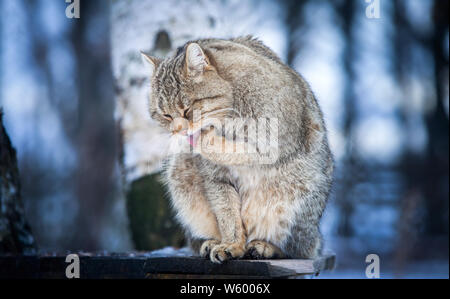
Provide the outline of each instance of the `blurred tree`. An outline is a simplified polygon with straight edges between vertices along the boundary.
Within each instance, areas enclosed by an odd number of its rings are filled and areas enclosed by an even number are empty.
[[[303,0],[284,0],[283,3],[285,7],[286,22],[287,32],[288,47],[287,54],[287,61],[286,61],[289,66],[293,66],[296,58],[299,52],[300,45],[299,44],[299,36],[298,31],[302,28],[304,24],[303,22],[304,18],[302,16],[303,9],[307,1]]]
[[[117,154],[116,126],[114,120],[114,86],[111,68],[109,14],[109,1],[82,1],[81,6],[80,19],[73,19],[71,39],[75,54],[75,61],[78,68],[75,79],[78,87],[78,118],[76,122],[76,131],[74,143],[77,149],[78,159],[78,167],[76,177],[76,192],[79,203],[79,215],[75,224],[76,230],[73,243],[85,250],[102,249],[101,236],[111,211],[116,194],[117,188],[114,172]]]
[[[395,53],[394,57],[395,74],[403,93],[404,107],[409,107],[408,88],[408,80],[412,75],[427,81],[429,73],[434,74],[433,82],[435,91],[427,94],[425,99],[431,109],[425,109],[419,117],[424,118],[428,139],[424,152],[418,152],[407,148],[399,164],[399,168],[405,180],[404,195],[401,202],[399,228],[399,238],[397,252],[397,259],[400,267],[406,263],[405,259],[414,255],[437,254],[434,242],[439,241],[436,237],[442,237],[448,249],[449,207],[448,203],[449,189],[448,185],[449,175],[449,120],[445,108],[444,90],[448,83],[448,54],[446,55],[447,40],[449,24],[448,19],[448,1],[437,0],[433,1],[431,12],[432,30],[431,34],[416,25],[411,21],[406,13],[406,2],[401,0],[395,0],[394,5],[394,23],[395,27],[394,44]],[[433,59],[426,70],[420,73],[415,70],[410,62],[414,59],[414,50],[426,52]],[[403,110],[400,116],[406,127],[411,117]],[[410,132],[411,137],[417,132]]]
[[[63,188],[66,193],[73,192],[68,186],[68,180],[59,176],[57,167],[49,163],[42,162],[37,155],[37,151],[25,148],[21,148],[21,158],[19,162],[22,175],[21,181],[25,206],[30,223],[33,227],[33,230],[38,246],[53,247],[58,243],[57,247],[61,247],[65,248],[69,244],[48,232],[42,219],[42,215],[39,215],[39,209],[50,201],[50,198]],[[20,1],[25,13],[24,22],[24,26],[29,29],[23,37],[29,41],[29,46],[23,57],[26,62],[27,72],[38,82],[42,92],[46,96],[39,99],[39,108],[44,107],[48,103],[55,105],[58,103],[55,91],[59,88],[55,84],[55,78],[52,76],[50,64],[49,53],[53,44],[48,40],[48,36],[44,31],[40,15],[42,0],[23,0]],[[42,109],[35,109],[29,121],[37,124],[42,116]],[[65,173],[72,174],[72,169],[65,169]],[[64,107],[63,101],[60,101],[60,107]],[[67,121],[62,123],[65,125],[73,122]],[[63,119],[66,114],[61,113],[60,115]]]
[[[117,133],[113,115],[114,107],[114,94],[111,67],[109,17],[109,2],[99,0],[91,1],[82,0],[81,7],[84,18],[76,19],[66,19],[64,12],[66,5],[63,1],[55,4],[42,0],[20,0],[25,13],[24,20],[26,31],[23,37],[30,45],[21,57],[26,61],[26,69],[38,84],[40,94],[36,95],[39,109],[34,109],[32,123],[39,124],[43,118],[52,116],[60,123],[63,131],[58,144],[53,147],[56,153],[63,142],[67,142],[67,147],[77,154],[77,163],[68,167],[54,161],[41,161],[38,150],[21,149],[20,167],[24,175],[22,180],[27,211],[35,232],[37,243],[46,249],[81,249],[92,250],[108,248],[128,249],[127,232],[123,227],[125,218],[117,208],[120,201],[117,190]],[[48,226],[56,219],[61,218],[60,212],[45,212],[51,214],[44,222],[42,216],[43,207],[49,207],[55,211],[64,204],[64,200],[71,200],[70,209],[78,212],[75,220],[71,216],[58,221],[59,228],[49,230]],[[56,12],[51,21],[42,17],[54,12],[52,5]],[[48,29],[59,21],[63,21],[63,27]],[[59,75],[62,70],[67,72],[62,79]],[[67,232],[74,226],[78,228]]]
[[[3,126],[3,113],[0,108],[0,253],[25,254],[31,254],[35,253],[35,242],[28,224],[25,218],[23,205],[18,167],[17,166],[16,152],[11,143],[6,131]]]
[[[418,215],[417,211],[420,205],[421,199],[417,191],[417,187],[420,182],[420,178],[417,172],[417,165],[413,165],[418,161],[417,153],[406,149],[404,155],[403,161],[401,162],[400,171],[405,179],[405,185],[403,195],[400,201],[400,216],[397,230],[399,234],[396,246],[395,259],[398,273],[402,270],[406,262],[410,257],[413,246],[415,242],[416,222]],[[405,12],[404,1],[395,0],[393,3],[392,21],[394,26],[394,34],[392,35],[393,59],[394,76],[404,94],[407,83],[407,76],[410,71],[408,62],[411,58],[409,52],[411,46],[410,38],[405,27]],[[409,117],[406,109],[402,109],[399,113],[400,118],[407,128]],[[406,101],[403,97],[401,101]]]
[[[428,170],[424,178],[425,184],[424,193],[427,207],[426,212],[426,231],[432,235],[448,235],[449,229],[449,188],[448,184],[449,180],[449,121],[444,102],[449,100],[444,98],[445,83],[448,88],[448,79],[449,65],[447,48],[448,50],[449,16],[449,1],[443,0],[434,0],[432,15],[434,28],[428,48],[434,58],[434,66],[435,102],[434,109],[427,113],[425,118],[429,140],[426,157],[426,169]]]
[[[3,19],[0,19],[0,105],[2,102],[2,91],[3,75],[3,71],[2,73],[3,67],[3,55],[2,55],[4,50],[3,49]],[[0,11],[3,9],[2,4],[3,6],[3,2],[0,2]],[[3,127],[3,124],[0,125]],[[1,105],[0,108],[1,110]]]
[[[357,53],[356,49],[357,45],[354,29],[356,14],[358,3],[354,0],[348,0],[346,1],[337,1],[333,2],[334,9],[341,29],[344,41],[344,49],[342,53],[343,67],[345,74],[344,100],[343,131],[346,142],[345,145],[345,155],[342,162],[341,176],[339,180],[339,192],[337,196],[337,204],[340,211],[338,227],[338,232],[343,236],[351,236],[353,233],[353,228],[351,222],[355,204],[351,197],[353,186],[358,182],[358,176],[362,175],[362,170],[354,151],[354,131],[355,121],[357,116],[356,105],[357,98],[356,98],[354,82],[356,81],[356,73],[354,67],[354,63]]]

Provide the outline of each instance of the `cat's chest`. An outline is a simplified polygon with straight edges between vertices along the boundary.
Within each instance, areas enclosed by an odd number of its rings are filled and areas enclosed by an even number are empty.
[[[242,197],[246,197],[250,196],[256,192],[263,190],[266,184],[267,180],[270,175],[270,172],[266,172],[249,168],[240,167],[230,168],[231,179],[238,192]]]

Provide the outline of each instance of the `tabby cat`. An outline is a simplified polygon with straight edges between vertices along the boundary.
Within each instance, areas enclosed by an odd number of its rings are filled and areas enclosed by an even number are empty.
[[[174,148],[183,149],[170,154],[165,165],[165,178],[171,198],[171,203],[193,249],[199,254],[216,263],[221,263],[229,259],[245,258],[260,259],[283,258],[314,258],[321,254],[322,239],[319,227],[321,217],[326,205],[332,181],[333,163],[322,113],[310,88],[302,77],[283,63],[275,53],[258,40],[249,36],[226,40],[218,39],[207,39],[189,42],[170,58],[162,60],[143,54],[152,67],[149,115],[172,134]]]

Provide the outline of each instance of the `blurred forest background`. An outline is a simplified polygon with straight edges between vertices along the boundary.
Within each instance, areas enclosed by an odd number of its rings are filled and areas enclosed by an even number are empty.
[[[366,254],[375,253],[381,257],[381,270],[384,277],[448,277],[449,235],[449,0],[334,0],[284,0],[153,1],[149,0],[81,1],[80,18],[67,19],[65,11],[69,4],[62,0],[0,0],[0,105],[3,109],[5,127],[17,152],[25,214],[40,251],[91,250],[99,251],[152,250],[168,246],[184,246],[183,238],[172,218],[165,194],[158,181],[158,174],[167,143],[163,132],[146,115],[147,71],[139,56],[140,49],[162,58],[190,39],[253,34],[275,50],[283,60],[302,74],[311,85],[324,112],[337,165],[334,190],[321,227],[329,248],[338,254],[338,269],[328,277],[364,277]],[[366,12],[376,13],[379,2],[379,18],[369,18]]]

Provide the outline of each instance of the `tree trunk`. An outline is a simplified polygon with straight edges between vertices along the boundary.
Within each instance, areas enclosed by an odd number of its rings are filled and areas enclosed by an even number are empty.
[[[424,180],[424,190],[426,209],[426,232],[432,236],[443,235],[448,235],[449,219],[448,183],[449,179],[449,119],[446,110],[444,100],[444,88],[445,81],[449,82],[447,76],[449,63],[445,53],[448,43],[449,13],[448,15],[449,2],[435,0],[433,8],[433,16],[434,30],[431,41],[430,50],[434,58],[434,78],[436,102],[435,108],[425,116],[425,120],[429,139],[426,156],[426,165],[428,165]]]
[[[3,114],[0,109],[0,254],[4,253],[21,254],[33,254],[35,251],[35,242],[31,232],[30,228],[25,220],[23,204],[21,196],[19,174],[17,163],[16,152],[11,143],[3,124]]]
[[[201,11],[206,2],[185,2],[170,0],[163,3],[152,1],[115,1],[112,6],[112,33],[113,67],[116,84],[116,116],[120,132],[120,159],[123,185],[127,199],[127,206],[132,238],[137,250],[151,250],[166,246],[182,246],[183,236],[171,213],[168,200],[165,196],[166,192],[160,182],[161,162],[166,155],[169,142],[169,134],[151,120],[148,111],[148,101],[150,69],[142,61],[140,51],[162,58],[177,47],[194,38],[197,33],[195,28],[211,26],[212,22],[210,16],[199,14],[189,17],[193,12]],[[189,6],[182,10],[182,5]]]
[[[338,232],[343,236],[349,237],[353,235],[353,229],[351,223],[351,218],[354,212],[354,204],[351,197],[351,191],[356,182],[357,178],[356,174],[360,172],[361,165],[357,165],[357,160],[354,155],[353,146],[354,124],[357,112],[356,110],[356,99],[354,87],[354,83],[356,78],[356,74],[354,69],[355,47],[356,42],[353,27],[355,22],[358,3],[353,0],[349,0],[336,4],[336,12],[342,23],[341,28],[345,43],[344,49],[342,55],[343,62],[346,75],[346,83],[344,91],[344,104],[346,108],[343,119],[344,125],[343,129],[346,139],[346,154],[343,160],[344,171],[342,175],[340,190],[337,203],[340,210],[340,218],[338,226]]]
[[[119,123],[122,143],[122,172],[125,185],[129,187],[132,182],[149,174],[160,172],[160,161],[166,156],[168,143],[168,134],[150,119],[148,111],[148,102],[150,68],[142,62],[140,50],[163,59],[173,50],[192,39],[198,38],[198,29],[202,28],[203,32],[211,32],[214,25],[214,20],[210,15],[198,13],[205,10],[208,1],[185,1],[169,0],[165,2],[132,0],[130,1],[115,1],[112,5],[112,41],[113,69],[116,82],[116,95],[117,103],[116,116]]]
[[[300,44],[299,40],[298,31],[300,29],[304,26],[303,21],[302,12],[305,5],[307,1],[303,0],[284,0],[283,4],[284,4],[286,11],[286,23],[288,39],[287,61],[286,62],[289,66],[294,67],[295,60],[299,51]]]

